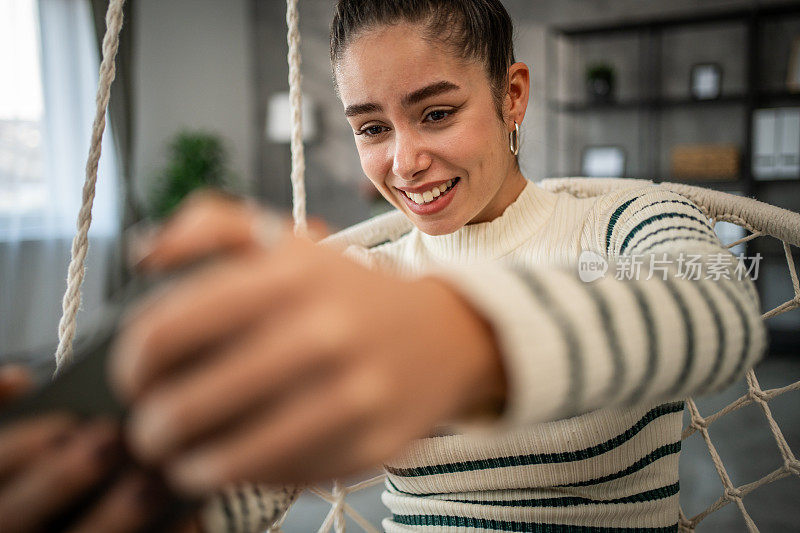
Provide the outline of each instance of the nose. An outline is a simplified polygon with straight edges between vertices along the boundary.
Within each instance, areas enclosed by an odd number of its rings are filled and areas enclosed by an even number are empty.
[[[395,137],[394,156],[392,170],[395,175],[405,180],[410,180],[417,174],[431,166],[431,158],[422,141],[414,132],[404,132],[396,131]]]

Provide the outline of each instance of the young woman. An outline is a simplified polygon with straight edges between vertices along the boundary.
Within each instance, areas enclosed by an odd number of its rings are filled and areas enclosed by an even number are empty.
[[[655,187],[639,187],[586,199],[548,192],[524,178],[517,163],[518,129],[525,116],[531,86],[528,67],[513,60],[511,20],[498,0],[339,0],[331,29],[331,56],[336,85],[365,173],[382,195],[409,219],[414,228],[395,240],[369,248],[350,246],[344,252],[285,234],[279,244],[265,249],[251,228],[260,219],[252,209],[211,195],[196,196],[145,248],[138,267],[147,271],[169,270],[211,253],[219,259],[146,300],[129,318],[114,355],[113,382],[133,407],[128,439],[139,459],[162,467],[176,488],[205,495],[235,482],[295,483],[347,476],[383,463],[389,477],[382,500],[393,515],[382,522],[385,531],[676,531],[678,518],[678,462],[683,398],[720,388],[743,374],[764,352],[766,340],[752,283],[723,268],[725,276],[681,277],[682,253],[696,253],[704,267],[715,257],[729,257],[699,208],[681,196]],[[231,500],[214,520],[233,531],[259,530],[259,505]],[[580,280],[575,265],[584,250],[611,262],[605,276],[589,284]],[[614,275],[619,264],[635,265],[658,259],[665,275]]]

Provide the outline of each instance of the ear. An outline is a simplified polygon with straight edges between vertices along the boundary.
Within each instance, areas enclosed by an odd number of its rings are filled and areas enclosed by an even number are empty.
[[[508,70],[508,91],[505,99],[506,105],[506,120],[509,131],[513,130],[515,121],[521,125],[523,121],[527,108],[529,98],[530,86],[530,74],[528,66],[520,61],[510,66]]]

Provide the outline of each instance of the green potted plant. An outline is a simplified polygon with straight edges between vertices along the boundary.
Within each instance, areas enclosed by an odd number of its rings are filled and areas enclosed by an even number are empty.
[[[194,190],[208,187],[231,191],[236,188],[236,179],[229,169],[227,151],[220,137],[211,133],[196,131],[181,131],[173,137],[169,145],[170,160],[165,169],[154,178],[149,197],[149,215],[155,219],[162,219],[170,215],[182,200]]]
[[[602,63],[598,63],[587,66],[586,73],[587,91],[588,101],[596,103],[604,103],[612,101],[615,87],[615,73],[614,69],[610,64]]]

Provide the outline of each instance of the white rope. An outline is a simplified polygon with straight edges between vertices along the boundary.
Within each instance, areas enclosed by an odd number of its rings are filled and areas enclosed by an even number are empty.
[[[292,126],[291,135],[291,155],[292,159],[291,180],[293,191],[293,216],[295,227],[295,234],[299,236],[307,236],[306,208],[306,198],[304,178],[305,166],[302,125],[302,92],[300,67],[301,63],[300,46],[299,19],[297,4],[297,0],[287,0],[287,30],[290,100]]]
[[[70,361],[72,356],[72,345],[76,329],[77,315],[81,302],[81,289],[85,272],[85,262],[88,250],[88,233],[92,219],[91,213],[95,192],[98,164],[101,153],[101,144],[106,122],[105,117],[110,95],[110,89],[115,76],[115,59],[119,44],[119,37],[123,21],[123,10],[124,0],[111,0],[106,15],[106,30],[102,45],[102,61],[100,66],[95,115],[83,189],[82,204],[77,221],[77,232],[72,242],[71,257],[68,269],[67,286],[62,303],[63,313],[58,328],[59,344],[55,355],[57,371]]]

